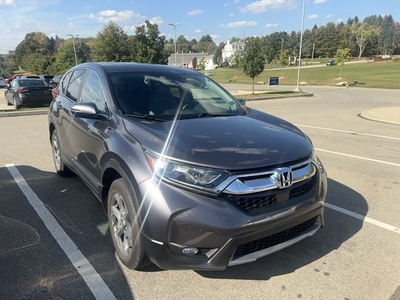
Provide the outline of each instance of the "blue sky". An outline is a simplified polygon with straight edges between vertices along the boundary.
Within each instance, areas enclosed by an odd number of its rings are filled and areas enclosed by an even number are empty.
[[[94,37],[111,20],[124,29],[127,34],[135,34],[135,26],[143,24],[146,19],[159,25],[159,31],[169,39],[174,37],[174,29],[168,23],[181,23],[176,28],[176,36],[183,35],[189,40],[193,38],[199,40],[204,35],[210,35],[216,43],[225,42],[232,37],[254,36],[260,36],[279,31],[299,31],[301,27],[303,0],[205,0],[201,1],[181,0],[149,0],[145,1],[115,0],[98,0],[94,1],[82,0],[0,0],[0,53],[5,53],[14,49],[24,38],[27,33],[38,31],[43,32],[49,37],[57,35],[62,38],[69,38],[68,34],[78,35],[82,37]],[[392,15],[395,21],[400,22],[400,0],[306,0],[304,19],[304,29],[310,28],[315,25],[320,26],[330,22],[346,22],[348,18],[352,18],[356,16],[361,20],[370,15]]]

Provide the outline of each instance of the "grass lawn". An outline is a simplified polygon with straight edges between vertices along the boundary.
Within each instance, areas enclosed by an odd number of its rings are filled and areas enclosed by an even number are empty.
[[[300,83],[304,82],[308,85],[313,85],[322,86],[326,85],[331,86],[335,85],[339,82],[345,81],[352,85],[357,82],[356,86],[371,88],[377,88],[400,89],[400,62],[370,62],[368,63],[359,63],[349,64],[342,66],[336,66],[308,67],[302,67],[300,71]],[[278,68],[273,69],[267,68],[262,74],[255,78],[255,83],[260,82],[268,83],[268,77],[280,77],[279,85],[297,85],[297,80],[298,68],[283,67],[282,69]],[[251,84],[252,80],[243,73],[241,69],[227,68],[221,68],[205,72],[214,80],[221,83],[227,83],[232,82],[236,83]]]

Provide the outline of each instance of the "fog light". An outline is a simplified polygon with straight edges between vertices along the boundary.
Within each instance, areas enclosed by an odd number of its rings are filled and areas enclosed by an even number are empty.
[[[187,255],[193,255],[197,254],[199,250],[196,248],[188,247],[186,247],[182,249],[182,254]]]

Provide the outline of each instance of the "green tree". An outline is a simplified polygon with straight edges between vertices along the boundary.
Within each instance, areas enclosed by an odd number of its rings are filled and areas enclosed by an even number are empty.
[[[337,49],[335,57],[336,63],[341,66],[343,66],[346,61],[348,61],[350,54],[350,48],[341,48]]]
[[[192,60],[192,65],[193,69],[195,69],[196,71],[197,67],[197,57],[194,57]]]
[[[203,57],[198,61],[197,66],[197,68],[200,70],[205,70],[206,62],[206,61],[205,57]]]
[[[345,62],[348,61],[350,54],[351,49],[349,48],[338,48],[336,52],[335,59],[337,63],[340,67],[340,71],[339,78],[343,77],[342,76],[342,68]]]
[[[387,15],[383,17],[381,25],[381,30],[379,36],[379,52],[382,54],[392,54],[394,50],[395,46],[395,23],[392,16],[391,15]]]
[[[263,44],[265,47],[265,52],[266,58],[268,62],[272,62],[273,60],[277,60],[282,49],[287,49],[291,48],[291,46],[289,42],[289,35],[285,32],[276,32],[262,38]]]
[[[58,48],[57,54],[55,57],[55,61],[54,65],[53,70],[51,74],[61,74],[66,72],[70,68],[75,65],[75,60],[73,44],[73,39],[68,39],[63,41]],[[77,54],[77,58],[78,64],[86,62],[91,60],[90,57],[91,52],[90,45],[93,39],[87,39],[79,38],[75,40],[75,49]]]
[[[319,55],[328,58],[333,57],[336,52],[338,45],[340,42],[340,38],[336,26],[333,22],[329,22],[324,26],[322,26],[317,29],[315,39],[316,47],[318,50]]]
[[[188,53],[191,51],[191,46],[190,42],[186,39],[184,35],[180,35],[177,39],[176,43],[177,45],[177,52],[181,52]]]
[[[0,56],[0,72],[2,77],[8,77],[12,75],[14,71],[15,71],[18,69],[15,60],[15,56],[12,54],[6,54],[2,56]]]
[[[44,33],[38,32],[31,32],[26,35],[23,41],[18,44],[15,50],[15,59],[17,64],[22,67],[26,70],[32,72],[41,73],[48,68],[49,63],[51,63],[54,50],[54,44]]]
[[[351,30],[353,37],[355,37],[358,47],[358,58],[360,59],[368,43],[375,37],[379,35],[380,29],[369,24],[365,22],[361,23],[355,23],[351,24]]]
[[[153,24],[146,20],[144,25],[136,27],[136,31],[135,36],[132,36],[130,40],[131,40],[131,57],[132,61],[146,63],[162,64],[166,64],[168,56],[164,49],[165,41],[165,37],[160,35],[157,24]]]
[[[265,55],[263,49],[263,45],[261,40],[258,36],[247,39],[245,48],[242,59],[243,72],[252,79],[252,92],[254,95],[254,81],[255,77],[262,73],[264,69],[265,63]]]
[[[213,54],[217,47],[215,43],[213,41],[211,36],[209,35],[204,35],[197,44],[196,47],[196,51],[199,52]]]
[[[222,50],[219,46],[214,53],[213,59],[213,63],[219,66],[221,65],[222,61]]]
[[[236,52],[231,56],[231,62],[230,62],[233,68],[234,67],[236,68],[239,67],[241,63],[241,59],[240,55]]]
[[[93,45],[92,54],[92,60],[97,61],[117,62],[130,61],[130,56],[128,44],[128,36],[121,27],[120,27],[115,23],[111,21],[97,35],[95,39]]]
[[[284,50],[280,51],[278,62],[281,67],[286,66],[287,66],[289,62],[289,58],[288,55],[287,50]]]

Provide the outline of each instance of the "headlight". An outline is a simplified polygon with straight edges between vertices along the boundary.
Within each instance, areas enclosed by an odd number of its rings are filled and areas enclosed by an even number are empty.
[[[322,163],[318,157],[314,152],[312,155],[313,162],[314,161],[317,166],[319,171],[321,172],[319,173],[324,173],[326,172],[324,167]]]
[[[176,162],[164,157],[162,157],[146,151],[147,159],[156,176],[160,179],[187,186],[211,192],[229,176],[229,172],[222,170],[208,168]]]

